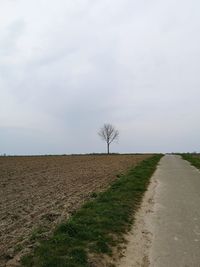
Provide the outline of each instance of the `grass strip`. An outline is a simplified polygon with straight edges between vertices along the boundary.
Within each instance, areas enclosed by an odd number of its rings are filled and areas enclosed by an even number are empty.
[[[111,255],[112,253],[112,247],[117,246],[123,239],[123,235],[130,227],[133,221],[133,216],[141,201],[142,197],[148,186],[150,178],[155,170],[158,162],[163,155],[156,155],[143,161],[137,166],[129,171],[127,174],[120,177],[112,184],[108,190],[96,196],[94,200],[87,203],[79,210],[65,223],[58,226],[53,235],[47,240],[43,240],[35,250],[29,255],[23,257],[21,261],[22,266],[31,267],[87,267],[91,266],[88,259],[88,255],[106,254]]]
[[[183,159],[188,161],[194,166],[199,169],[200,169],[200,156],[198,155],[193,154],[189,153],[183,153],[185,154],[181,154],[181,155]]]

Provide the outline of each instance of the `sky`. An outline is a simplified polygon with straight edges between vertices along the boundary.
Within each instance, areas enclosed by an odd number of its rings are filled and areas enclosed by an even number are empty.
[[[150,0],[98,0],[0,0],[0,154],[19,155],[46,154],[59,154],[105,152],[106,146],[96,133],[104,123],[112,123],[119,131],[119,140],[111,145],[111,152],[130,153],[143,152],[187,152],[200,151],[200,125],[199,121],[200,109],[200,18],[199,14],[200,4],[199,0]]]

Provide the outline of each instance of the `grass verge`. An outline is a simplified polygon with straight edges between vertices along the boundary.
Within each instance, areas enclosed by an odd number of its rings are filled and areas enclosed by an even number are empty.
[[[108,190],[96,196],[94,200],[87,203],[66,222],[58,226],[51,238],[42,241],[32,254],[23,257],[21,261],[21,266],[32,267],[92,267],[88,255],[112,254],[112,248],[118,245],[123,239],[123,235],[129,228],[133,221],[133,215],[140,203],[143,195],[147,188],[150,178],[155,170],[158,162],[163,155],[156,155],[143,161],[137,166],[129,171],[127,174],[120,177],[112,184]]]
[[[188,161],[194,166],[199,169],[200,169],[200,156],[198,155],[187,153],[183,154],[181,154],[181,155],[183,159]]]

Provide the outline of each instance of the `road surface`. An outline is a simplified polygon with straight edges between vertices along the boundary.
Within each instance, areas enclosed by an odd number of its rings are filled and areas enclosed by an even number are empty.
[[[150,267],[200,267],[200,172],[195,167],[191,166],[188,162],[183,160],[180,156],[166,155],[162,159],[155,175],[158,182],[158,186],[156,191],[154,212],[152,214],[153,238],[150,253]]]

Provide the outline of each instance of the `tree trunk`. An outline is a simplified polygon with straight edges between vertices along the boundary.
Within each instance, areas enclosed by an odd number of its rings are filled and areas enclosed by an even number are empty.
[[[111,153],[110,152],[109,149],[109,145],[111,144],[107,143],[107,154]]]

